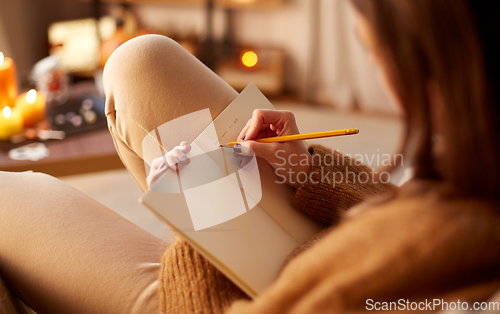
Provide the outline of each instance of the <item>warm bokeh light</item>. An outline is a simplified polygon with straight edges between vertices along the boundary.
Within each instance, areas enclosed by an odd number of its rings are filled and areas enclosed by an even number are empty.
[[[11,108],[9,106],[5,106],[7,107],[4,107],[3,111],[3,115],[7,118],[9,118],[11,115]]]
[[[255,66],[258,62],[258,57],[256,53],[252,51],[248,51],[244,53],[241,59],[242,62],[245,66],[250,68]]]
[[[0,53],[0,65],[2,65],[4,61],[4,55],[1,51]]]
[[[30,89],[26,95],[26,100],[31,104],[33,104],[35,102],[37,95],[37,94],[36,90],[32,89],[31,90]]]

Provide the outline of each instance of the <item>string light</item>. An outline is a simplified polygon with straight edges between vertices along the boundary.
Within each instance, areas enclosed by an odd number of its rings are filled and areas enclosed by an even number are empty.
[[[251,68],[255,66],[258,62],[258,57],[256,53],[252,51],[247,51],[242,55],[241,60],[244,66]]]

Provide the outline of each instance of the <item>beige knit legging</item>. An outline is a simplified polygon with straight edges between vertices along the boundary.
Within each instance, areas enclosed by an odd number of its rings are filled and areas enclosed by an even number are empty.
[[[157,283],[160,259],[167,244],[57,179],[42,174],[0,172],[0,313],[16,311],[15,295],[39,313],[157,313],[159,306]],[[142,156],[142,141],[149,132],[177,117],[208,107],[215,118],[238,94],[217,76],[170,39],[155,35],[147,35],[132,40],[120,47],[107,63],[104,76],[107,99],[106,113],[110,130],[120,157],[141,188],[146,189],[146,169]],[[207,126],[195,121],[166,137],[164,133],[159,144],[167,151],[182,140],[191,141]]]

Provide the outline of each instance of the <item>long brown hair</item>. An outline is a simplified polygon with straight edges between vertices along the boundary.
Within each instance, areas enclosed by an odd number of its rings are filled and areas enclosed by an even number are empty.
[[[415,160],[415,178],[441,180],[451,186],[453,194],[469,197],[481,197],[498,199],[500,195],[500,109],[498,94],[500,90],[499,74],[500,43],[499,22],[500,13],[493,1],[461,0],[351,0],[355,8],[368,22],[374,33],[387,76],[405,110],[406,127],[404,147],[408,148],[410,142],[416,143]],[[441,133],[445,152],[437,158],[433,151],[433,137],[437,123],[442,127]],[[431,105],[429,90],[430,81],[437,85],[443,104],[438,113]]]

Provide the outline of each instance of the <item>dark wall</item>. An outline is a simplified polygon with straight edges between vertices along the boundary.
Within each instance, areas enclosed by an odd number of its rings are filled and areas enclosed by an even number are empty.
[[[12,53],[18,68],[18,78],[21,84],[26,82],[27,76],[33,65],[39,60],[48,55],[47,29],[50,24],[57,21],[92,17],[94,13],[91,2],[83,2],[71,0],[0,0],[0,23],[3,24]]]

